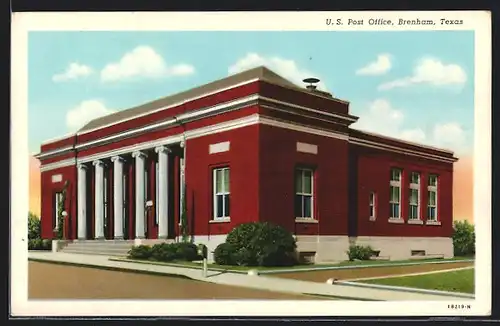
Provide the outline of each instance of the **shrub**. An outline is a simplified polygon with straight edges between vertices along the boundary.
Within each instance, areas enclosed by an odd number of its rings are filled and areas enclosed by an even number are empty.
[[[234,246],[228,243],[222,243],[218,245],[214,251],[214,260],[216,264],[223,265],[236,265],[235,259],[234,255],[236,250]]]
[[[231,246],[220,247],[218,254],[221,266],[229,263],[245,266],[286,266],[294,263],[296,244],[292,234],[283,227],[266,222],[252,222],[238,225],[229,233],[226,239],[226,243]]]
[[[130,251],[129,249],[128,255],[130,258],[139,259],[150,259],[152,255],[152,249],[150,246],[144,245],[140,245],[138,246],[134,246]]]
[[[453,239],[454,255],[457,256],[470,256],[475,254],[475,229],[474,225],[470,223],[466,220],[462,221],[455,221],[453,227],[454,229],[452,239]]]
[[[357,260],[369,260],[373,254],[373,250],[371,246],[351,245],[348,250],[347,253],[350,261]]]
[[[52,245],[51,247],[52,242],[51,240],[36,238],[38,239],[29,239],[28,242],[28,250],[51,250]]]
[[[162,243],[160,244],[156,244],[151,247],[146,245],[134,246],[129,252],[129,258],[139,259],[154,260],[158,261],[167,262],[176,260],[191,261],[201,259],[197,252],[197,248],[195,244],[191,243]]]

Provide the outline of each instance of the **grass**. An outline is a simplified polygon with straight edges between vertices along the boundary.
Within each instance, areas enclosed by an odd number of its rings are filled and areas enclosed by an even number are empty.
[[[447,272],[422,275],[399,277],[394,277],[382,279],[364,280],[359,282],[366,283],[384,285],[426,289],[454,292],[469,293],[473,294],[475,290],[474,283],[474,268],[470,269]]]
[[[256,267],[242,266],[236,266],[230,265],[224,266],[216,264],[210,263],[207,266],[209,270],[218,271],[230,271],[244,273],[251,269],[255,269],[263,272],[270,271],[275,271],[277,272],[287,270],[294,270],[298,271],[305,270],[310,270],[316,268],[320,268],[354,266],[368,265],[369,266],[373,265],[375,266],[383,264],[395,264],[412,263],[425,262],[446,261],[455,262],[470,259],[469,257],[454,257],[456,258],[446,259],[438,258],[414,260],[405,260],[383,261],[378,260],[364,261],[346,261],[333,264],[319,264],[315,265],[309,264],[281,267],[266,267],[260,266]],[[140,260],[130,259],[138,262],[164,265],[169,266],[193,268],[202,268],[202,262],[192,262],[180,261],[164,262],[144,260]]]

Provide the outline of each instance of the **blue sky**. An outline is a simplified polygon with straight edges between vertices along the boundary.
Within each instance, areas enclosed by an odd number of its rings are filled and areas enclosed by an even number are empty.
[[[353,127],[421,143],[451,149],[461,156],[472,152],[474,108],[474,33],[469,31],[395,32],[350,32],[29,32],[29,82],[28,97],[29,149],[31,153],[38,152],[42,141],[74,131],[89,119],[191,88],[258,65],[265,65],[277,73],[297,83],[303,78],[313,76],[321,79],[322,86],[339,98],[350,101],[351,113],[361,118]]]

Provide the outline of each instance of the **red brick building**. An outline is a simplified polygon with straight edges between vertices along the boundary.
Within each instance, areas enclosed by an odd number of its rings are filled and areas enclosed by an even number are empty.
[[[313,88],[301,88],[264,67],[259,67],[177,94],[93,120],[73,135],[43,143],[37,157],[41,162],[42,212],[42,237],[53,238],[57,220],[58,199],[66,183],[65,218],[65,236],[72,239],[180,239],[181,214],[185,205],[187,230],[196,243],[204,243],[213,250],[231,229],[240,223],[260,220],[281,224],[296,235],[299,251],[314,253],[317,262],[345,259],[349,243],[369,244],[382,255],[397,260],[421,254],[452,256],[452,198],[453,164],[457,159],[448,151],[398,140],[353,129],[358,118],[349,113],[349,103]]]

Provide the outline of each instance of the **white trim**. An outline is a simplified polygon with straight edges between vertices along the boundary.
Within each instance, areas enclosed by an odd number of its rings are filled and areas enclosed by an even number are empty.
[[[212,220],[216,221],[221,220],[230,220],[230,211],[229,214],[225,210],[225,198],[226,194],[230,199],[230,179],[231,179],[230,174],[230,168],[231,167],[227,166],[222,167],[214,168],[212,172],[213,194],[213,213]],[[218,170],[222,172],[222,182],[223,190],[217,193],[217,174]],[[222,216],[218,217],[217,214],[218,207],[217,202],[217,196],[222,196]],[[229,176],[229,182],[228,184],[229,190],[224,189],[225,179],[225,172],[227,169]]]
[[[404,224],[404,219],[402,218],[389,218],[388,221],[389,223]]]
[[[453,151],[435,147],[421,144],[404,140],[380,134],[369,132],[352,127],[352,129],[363,133],[369,135],[373,136],[387,139],[415,146],[429,149],[449,154],[454,154],[454,152]]]
[[[35,155],[35,158],[40,159],[46,158],[52,156],[66,152],[68,152],[74,149],[73,145],[72,145],[56,149],[41,153]]]
[[[71,166],[76,164],[76,158],[73,158],[69,159],[57,162],[47,164],[40,167],[40,171],[43,172],[60,168],[68,166]]]
[[[318,154],[318,147],[317,145],[299,142],[296,142],[296,151],[299,152],[307,153],[312,154]]]
[[[317,128],[308,127],[292,123],[285,122],[277,120],[272,119],[272,118],[260,115],[258,121],[260,123],[266,125],[302,132],[322,136],[344,140],[348,140],[349,138],[347,134],[338,133],[324,130]]]
[[[392,216],[392,209],[389,213],[389,218],[390,220],[397,219],[402,219],[402,185],[401,187],[402,181],[402,176],[403,174],[401,169],[397,168],[391,168],[390,171],[390,187],[398,188],[399,192],[398,201],[396,202],[392,200],[392,192],[390,188],[390,191],[389,206],[398,204],[398,216]],[[399,176],[398,180],[393,180],[392,178],[394,170],[399,172]]]
[[[178,116],[170,117],[168,120],[136,128],[112,135],[83,143],[75,146],[77,149],[89,147],[102,143],[111,142],[114,140],[125,138],[156,129],[165,127],[197,117],[203,117],[207,115],[217,114],[217,112],[232,106],[241,106],[248,105],[249,103],[258,99],[258,95],[252,95],[227,102],[203,109],[185,113]]]
[[[330,120],[308,115],[302,114],[295,112],[283,109],[268,105],[262,104],[258,105],[262,108],[266,108],[270,110],[281,112],[282,112],[293,115],[307,118],[329,123],[337,125],[340,125],[345,126],[345,124]]]
[[[295,219],[295,223],[300,223],[311,224],[315,224],[319,223],[319,221],[311,217],[312,218],[304,218],[296,217]]]
[[[57,183],[62,181],[62,174],[55,174],[51,176],[51,179],[52,183]]]
[[[91,129],[82,131],[77,133],[77,135],[81,135],[85,134],[119,124],[123,122],[128,121],[155,113],[164,110],[183,105],[186,103],[208,96],[212,95],[228,90],[242,86],[246,85],[259,80],[259,78],[255,78],[236,84],[210,92],[206,93],[177,102],[174,103],[167,106],[163,106],[154,110],[139,114],[129,117],[101,126]]]
[[[421,153],[411,150],[384,144],[374,142],[353,137],[349,137],[349,142],[357,145],[374,148],[404,154],[409,155],[426,158],[449,163],[453,163],[457,160],[453,158],[447,158],[432,154],[425,153]]]
[[[214,154],[219,153],[226,152],[230,150],[230,142],[228,141],[224,141],[226,142],[221,142],[209,145],[209,154]]]
[[[295,204],[296,196],[302,196],[302,200],[306,196],[310,196],[311,200],[310,205],[310,217],[302,216],[295,216],[295,221],[302,221],[306,220],[310,221],[315,220],[315,211],[314,206],[315,200],[314,181],[315,171],[310,168],[301,167],[295,168],[294,181],[295,182],[297,177],[297,173],[300,173],[300,177],[302,181],[302,189],[299,191],[297,191],[297,186],[295,183],[294,202],[293,200],[295,210]],[[310,188],[311,186],[310,193],[304,192],[305,176],[305,172],[310,172]],[[304,216],[304,202],[303,200],[301,205],[302,209],[302,213]],[[313,223],[315,222],[310,222]]]
[[[209,223],[229,223],[231,221],[229,217],[222,217],[224,218],[220,218],[209,220]]]
[[[424,223],[427,225],[431,225],[440,226],[441,224],[441,222],[439,221],[428,220]]]
[[[423,223],[424,222],[420,219],[408,219],[407,224],[411,224],[422,225]]]
[[[357,118],[353,118],[347,117],[337,114],[311,108],[299,105],[270,98],[262,96],[259,96],[259,99],[270,102],[276,104],[282,104],[291,107],[297,108],[302,110],[320,114],[333,117],[344,120],[355,122],[359,119]]]
[[[435,176],[436,182],[435,186],[433,186],[429,185],[429,180],[428,180],[427,181],[428,186],[427,187],[427,197],[426,218],[425,218],[427,222],[435,222],[439,221],[438,211],[439,199],[438,201],[439,181],[439,176],[436,174],[430,174],[429,173],[428,178],[429,179],[431,176]],[[435,214],[434,219],[429,219],[429,207],[434,207],[435,211]],[[434,192],[435,194],[435,202],[433,206],[430,205],[430,199],[429,192]]]

